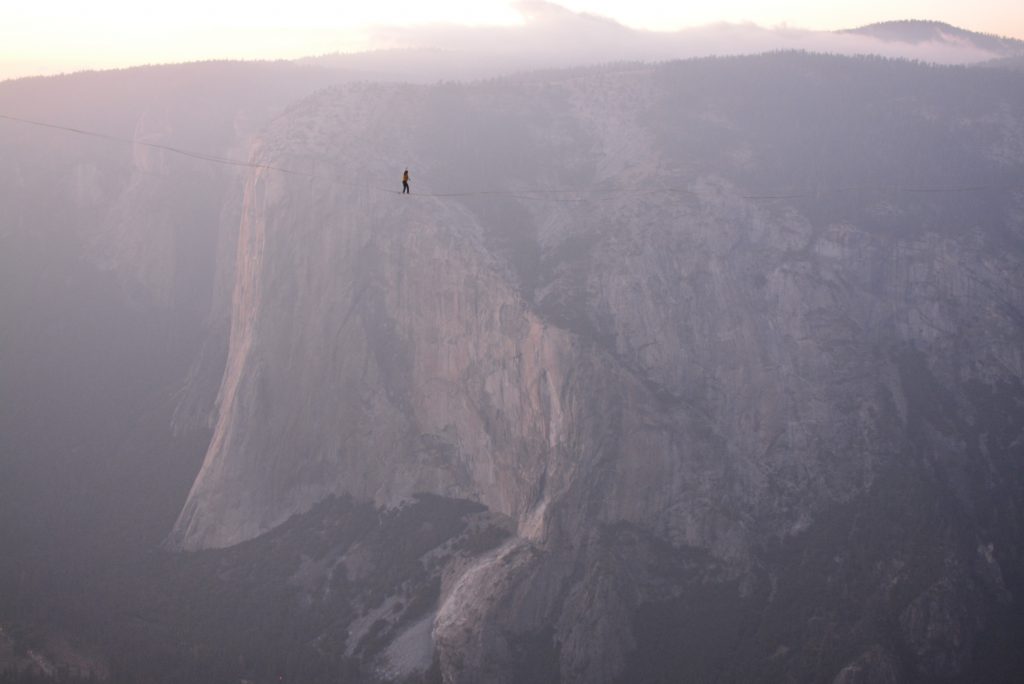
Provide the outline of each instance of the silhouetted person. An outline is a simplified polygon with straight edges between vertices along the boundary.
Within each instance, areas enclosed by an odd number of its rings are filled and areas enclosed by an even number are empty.
[[[404,194],[410,194],[409,182],[409,178],[410,178],[408,169],[405,169],[402,178],[403,189],[402,192]]]

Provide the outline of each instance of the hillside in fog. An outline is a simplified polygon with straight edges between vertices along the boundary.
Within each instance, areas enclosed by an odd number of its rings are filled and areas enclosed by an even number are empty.
[[[942,22],[934,21],[914,21],[908,20],[883,22],[841,32],[839,33],[856,34],[876,38],[886,42],[906,45],[943,44],[954,46],[969,46],[986,51],[997,57],[1020,57],[1024,52],[1024,41],[965,30]]]
[[[1024,495],[1024,76],[1011,68],[945,67],[889,59],[789,53],[552,69],[465,82],[370,78],[364,63],[339,72],[307,64],[189,65],[0,83],[0,112],[51,123],[76,101],[76,127],[108,138],[6,122],[0,136],[0,670],[48,666],[67,681],[88,670],[117,681],[618,682],[652,681],[1011,682],[1021,671]],[[412,194],[399,195],[402,169],[410,169]]]

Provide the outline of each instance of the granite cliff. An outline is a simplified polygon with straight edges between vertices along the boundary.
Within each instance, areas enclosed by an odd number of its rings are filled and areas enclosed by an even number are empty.
[[[247,178],[234,271],[230,342],[207,456],[168,543],[181,550],[226,547],[257,537],[336,495],[393,509],[423,494],[481,503],[510,533],[499,546],[449,557],[436,567],[440,596],[424,620],[387,626],[377,660],[386,679],[435,671],[446,681],[657,681],[682,675],[713,680],[913,681],[964,677],[993,641],[985,636],[1020,613],[1024,412],[1024,93],[1019,75],[995,70],[942,69],[892,61],[785,55],[553,72],[464,85],[349,85],[302,100],[272,124],[256,148],[257,168]],[[413,195],[398,196],[396,181],[405,165],[412,171]],[[350,552],[334,559],[336,572],[357,573]]]

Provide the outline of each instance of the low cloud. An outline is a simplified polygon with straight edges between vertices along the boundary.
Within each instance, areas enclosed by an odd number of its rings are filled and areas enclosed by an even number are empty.
[[[783,50],[799,50],[847,55],[876,55],[942,64],[972,64],[1000,56],[954,36],[942,37],[938,40],[913,43],[879,39],[868,35],[807,30],[783,26],[767,28],[751,24],[718,24],[667,32],[633,29],[601,16],[573,12],[553,3],[534,0],[515,4],[522,18],[521,25],[485,27],[438,25],[402,27],[377,27],[369,33],[372,44],[394,48],[431,48],[459,54],[466,71],[491,72],[500,62],[505,70],[571,66],[622,61],[658,61],[696,57],[753,54]],[[473,59],[479,60],[474,68]]]

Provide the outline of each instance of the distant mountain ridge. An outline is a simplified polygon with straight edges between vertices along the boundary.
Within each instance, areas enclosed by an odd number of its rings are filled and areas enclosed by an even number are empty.
[[[971,31],[939,21],[919,20],[898,20],[871,24],[857,28],[839,31],[838,33],[870,36],[888,42],[896,42],[914,45],[926,43],[936,43],[954,46],[968,46],[987,51],[1001,58],[1024,56],[1024,41],[996,35]]]
[[[978,64],[1024,56],[1024,40],[971,31],[939,21],[905,20],[875,23],[856,28],[833,31],[762,27],[751,24],[717,24],[670,31],[641,31],[607,20],[596,22],[590,17],[563,10],[546,17],[543,31],[530,32],[530,28],[490,27],[487,40],[481,40],[478,33],[464,33],[454,28],[444,32],[405,30],[392,36],[393,44],[408,47],[352,53],[339,52],[303,58],[298,63],[350,71],[375,81],[408,81],[431,83],[441,80],[475,80],[551,68],[573,68],[586,65],[623,62],[660,62],[701,57],[763,54],[769,52],[791,51],[848,55],[870,55],[940,64]]]

